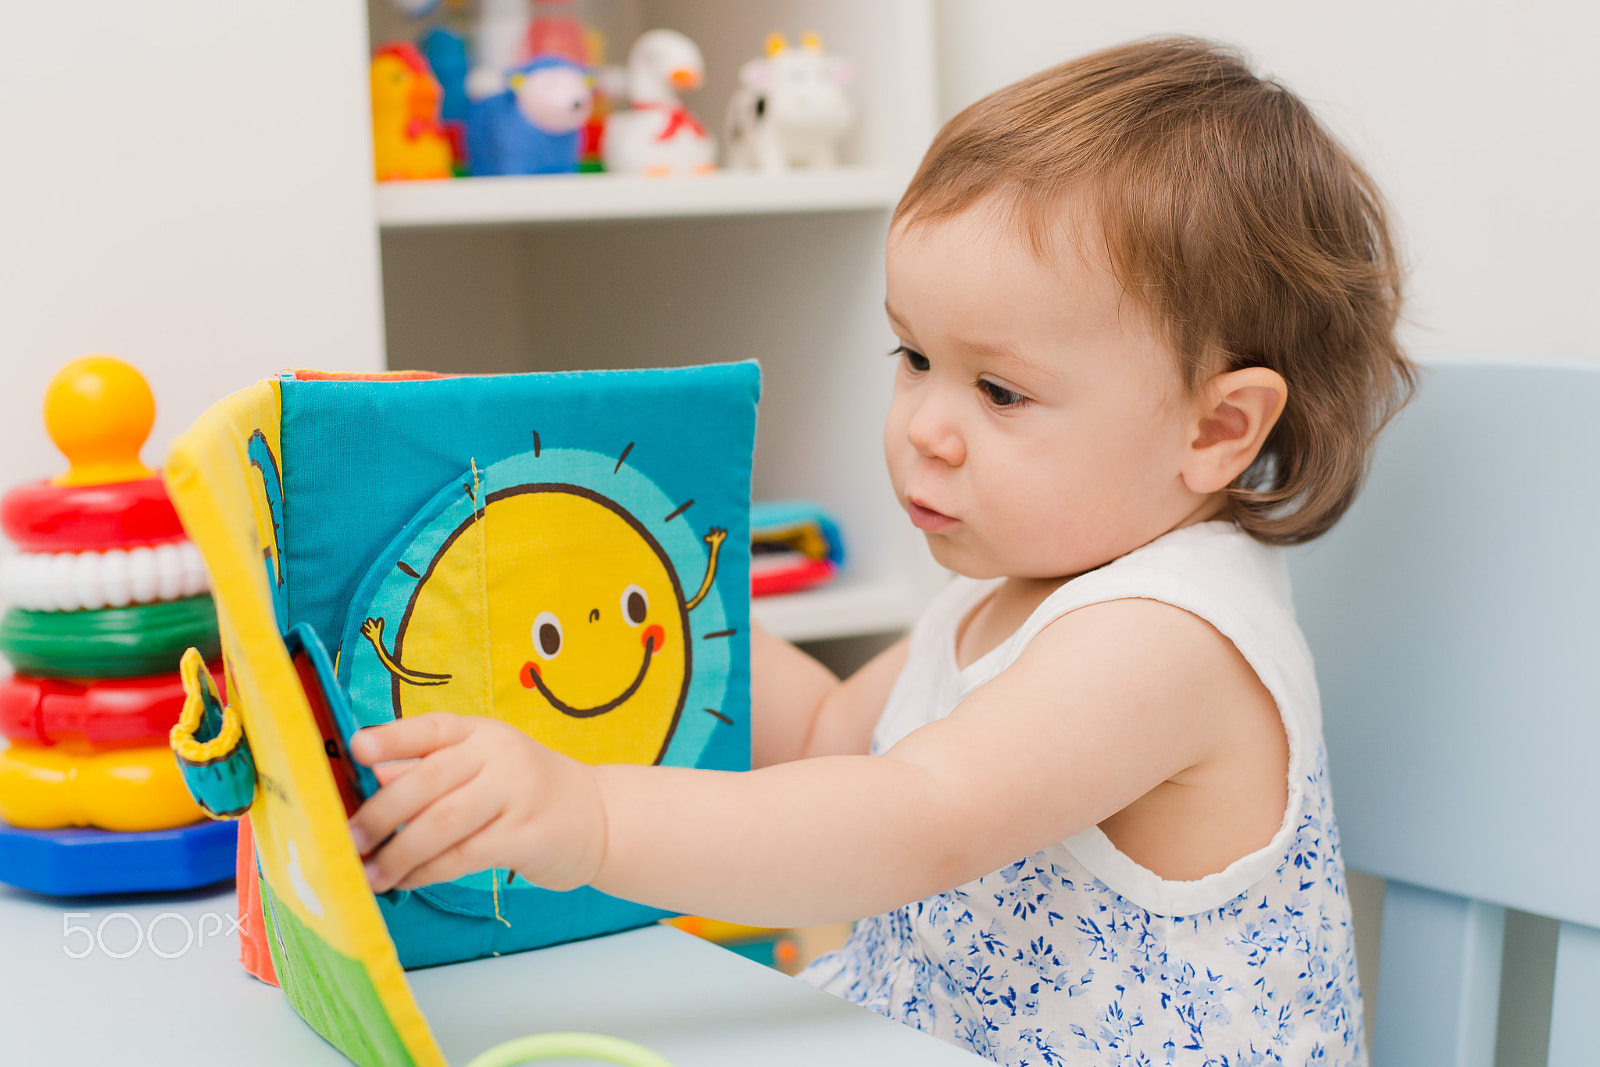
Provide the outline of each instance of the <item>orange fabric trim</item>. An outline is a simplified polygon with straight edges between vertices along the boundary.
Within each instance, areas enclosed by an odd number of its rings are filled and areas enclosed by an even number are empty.
[[[289,371],[297,381],[410,381],[437,379],[450,376],[434,372],[411,370],[393,371],[369,373],[349,372],[330,372],[306,369],[293,369]]]
[[[240,921],[239,928],[241,952],[240,961],[248,973],[262,981],[275,986],[279,985],[271,956],[264,925],[263,912],[250,816],[246,814],[238,820],[236,872],[237,911]]]

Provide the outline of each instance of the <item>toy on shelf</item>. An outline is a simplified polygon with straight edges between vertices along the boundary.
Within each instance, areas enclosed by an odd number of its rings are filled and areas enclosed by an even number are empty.
[[[426,31],[418,41],[418,46],[440,87],[439,120],[451,145],[454,157],[453,168],[458,177],[465,172],[466,148],[466,128],[471,106],[466,90],[466,80],[470,66],[469,52],[465,38],[459,33],[446,27],[436,26]]]
[[[705,80],[704,61],[695,43],[677,31],[658,29],[645,32],[630,49],[626,71],[626,92],[630,108],[610,114],[603,133],[602,153],[606,171],[661,176],[708,173],[714,168],[715,142],[700,121],[679,100],[678,93],[697,89]]]
[[[509,89],[471,106],[467,126],[467,152],[471,173],[480,176],[571,173],[578,169],[581,130],[591,115],[592,91],[584,68],[561,56],[541,56],[513,68],[508,76]]]
[[[408,41],[387,43],[375,53],[370,68],[370,79],[375,175],[377,181],[441,179],[454,176],[455,151],[440,118],[442,91],[421,51]]]
[[[845,89],[854,76],[849,62],[826,54],[817,34],[807,33],[798,48],[791,47],[780,33],[768,37],[765,56],[745,62],[739,73],[739,86],[729,101],[725,126],[729,167],[777,172],[793,167],[827,167],[838,163],[838,142],[855,120],[855,107]]]
[[[154,400],[136,369],[110,357],[92,356],[68,364],[51,381],[45,399],[45,426],[71,465],[56,479],[17,487],[0,498],[0,527],[21,550],[0,565],[0,585],[10,606],[0,623],[0,650],[18,672],[0,681],[0,732],[10,743],[0,753],[0,881],[57,895],[191,888],[230,877],[234,828],[204,821],[167,749],[167,733],[178,720],[185,697],[176,669],[183,650],[192,645],[214,660],[221,647],[204,564],[184,532],[161,481],[141,462],[139,453],[154,421]]]
[[[752,595],[757,597],[796,592],[831,582],[836,578],[844,562],[844,546],[836,522],[824,508],[808,500],[753,502],[751,510],[752,547]]]
[[[472,35],[473,47],[473,62],[466,81],[466,90],[470,99],[476,103],[498,95],[507,89],[506,72],[527,58],[525,48],[531,14],[528,0],[481,0]]]
[[[663,912],[586,888],[554,893],[504,869],[481,871],[441,884],[373,896],[346,817],[376,787],[370,771],[347,757],[354,730],[430,709],[497,717],[576,759],[735,770],[749,768],[749,489],[759,371],[749,363],[661,370],[443,378],[287,374],[220,401],[173,445],[166,471],[175,504],[207,561],[222,619],[229,692],[222,697],[197,653],[183,662],[189,701],[171,739],[194,795],[218,815],[248,811],[249,843],[240,854],[238,889],[247,968],[278,980],[298,1012],[337,1048],[362,1061],[443,1063],[402,969],[487,957],[654,923]],[[385,493],[362,491],[381,479]]]
[[[584,24],[571,13],[573,0],[532,0],[532,13],[525,36],[523,54],[530,57],[545,55],[563,56],[579,64],[590,64],[594,58],[589,54],[588,31]]]
[[[441,0],[392,0],[393,5],[397,12],[407,17],[415,19],[423,19],[433,14],[439,7]]]
[[[516,67],[538,56],[558,56],[582,67],[596,64],[591,31],[572,12],[572,0],[500,0],[481,0],[472,34],[474,58],[466,83],[468,95],[475,102],[488,99],[508,89],[507,75]]]
[[[605,126],[614,109],[614,102],[624,95],[625,72],[606,65],[606,39],[598,30],[587,30],[585,38],[588,68],[591,72],[593,102],[589,119],[580,131],[578,171],[582,173],[597,173],[605,170],[602,150]]]

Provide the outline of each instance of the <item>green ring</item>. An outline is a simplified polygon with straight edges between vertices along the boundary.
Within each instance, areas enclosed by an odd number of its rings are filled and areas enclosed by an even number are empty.
[[[95,679],[131,677],[175,672],[183,651],[194,645],[208,661],[221,653],[214,604],[208,595],[177,600],[85,611],[46,612],[11,608],[0,621],[0,650],[17,671],[40,676]]]
[[[531,1061],[564,1058],[586,1059],[618,1064],[624,1067],[672,1067],[671,1062],[649,1049],[625,1039],[590,1033],[572,1032],[554,1032],[514,1039],[488,1049],[470,1061],[467,1067],[509,1067]]]

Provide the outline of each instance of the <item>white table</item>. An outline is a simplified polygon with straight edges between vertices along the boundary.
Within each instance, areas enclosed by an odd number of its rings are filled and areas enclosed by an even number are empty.
[[[348,1062],[298,1018],[281,991],[248,977],[239,964],[233,892],[60,901],[0,886],[0,1064],[127,1064],[334,1067]],[[448,1060],[459,1065],[496,1043],[527,1034],[557,1030],[587,1030],[624,1037],[649,1046],[680,1067],[909,1065],[943,1067],[988,1062],[676,930],[657,926],[613,936],[495,959],[410,972],[409,982]]]

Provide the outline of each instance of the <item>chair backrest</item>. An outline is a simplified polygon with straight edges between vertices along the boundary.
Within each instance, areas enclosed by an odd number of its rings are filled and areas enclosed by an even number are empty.
[[[1600,1064],[1600,1046],[1586,1025],[1600,1007],[1600,556],[1600,366],[1436,364],[1426,369],[1417,397],[1382,437],[1370,480],[1354,508],[1328,536],[1292,553],[1297,612],[1316,658],[1338,815],[1348,865],[1390,880],[1383,904],[1374,1067],[1492,1064],[1506,907],[1560,920],[1548,1063],[1554,1067]]]

